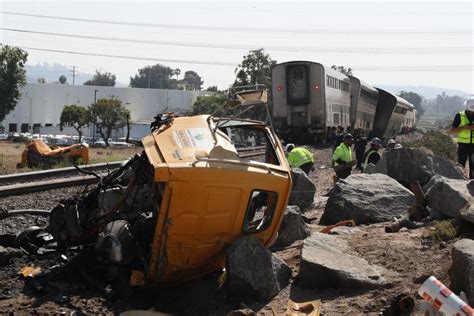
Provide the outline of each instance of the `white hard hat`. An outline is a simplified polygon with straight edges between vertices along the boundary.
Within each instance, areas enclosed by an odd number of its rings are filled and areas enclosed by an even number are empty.
[[[394,149],[400,149],[404,147],[402,145],[398,143],[398,144],[395,145]]]
[[[473,96],[469,97],[469,98],[465,100],[464,104],[467,110],[472,111],[474,111],[474,96]]]
[[[296,146],[292,143],[288,143],[285,147],[285,150],[288,152],[290,148],[294,148]]]

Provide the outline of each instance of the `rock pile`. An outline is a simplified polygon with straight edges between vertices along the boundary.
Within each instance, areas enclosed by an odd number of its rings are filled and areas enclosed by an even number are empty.
[[[292,171],[292,182],[293,180],[292,190],[288,204],[291,205],[296,205],[302,210],[309,208],[312,204],[314,200],[314,196],[316,192],[316,186],[302,169],[298,168],[294,168]]]
[[[425,196],[429,207],[448,216],[462,219],[474,223],[474,180],[465,180],[451,179],[440,176],[434,176],[424,188],[426,192]]]
[[[455,243],[452,252],[452,265],[449,271],[450,279],[451,283],[450,287],[454,292],[458,293],[462,291],[466,293],[469,299],[469,304],[474,305],[474,240],[466,239],[461,239]]]
[[[289,284],[292,272],[285,262],[272,253],[267,249],[255,238],[248,236],[235,241],[228,249],[226,265],[228,290],[231,294],[243,297],[257,297],[266,300],[271,298],[277,294],[285,287]]]
[[[298,240],[302,240],[310,235],[310,231],[303,218],[298,207],[296,206],[287,206],[281,225],[279,230],[278,237],[273,247],[277,248],[281,247],[285,247],[290,245],[294,242]]]
[[[358,224],[375,223],[389,221],[398,216],[404,215],[409,207],[417,202],[412,192],[390,177],[382,174],[354,174],[345,179],[342,179],[337,182],[328,200],[323,214],[320,220],[320,224],[325,225],[331,225],[343,220],[349,220],[353,219]]]
[[[364,259],[352,254],[348,242],[335,236],[319,233],[315,233],[304,241],[301,257],[300,269],[298,277],[298,283],[304,287],[317,288],[375,288],[388,285],[390,283],[383,277],[386,272],[382,267],[371,265]]]
[[[403,149],[391,150],[384,153],[375,167],[370,169],[370,173],[380,173],[385,174],[395,179],[401,183],[407,184],[419,181],[424,186],[434,175],[441,175],[448,178],[457,179],[465,179],[462,169],[453,162],[438,156],[423,148],[401,148]]]

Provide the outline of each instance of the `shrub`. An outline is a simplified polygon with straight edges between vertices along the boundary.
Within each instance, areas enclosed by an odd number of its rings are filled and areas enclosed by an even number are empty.
[[[448,220],[443,220],[445,221],[436,221],[433,226],[427,229],[425,236],[426,238],[441,241],[447,241],[455,238],[458,236],[458,232],[457,228],[453,225],[452,221]]]
[[[422,147],[426,148],[432,151],[434,154],[450,160],[457,161],[457,145],[450,136],[442,132],[438,131],[429,131],[424,135],[422,139],[416,140],[415,141],[403,144],[404,147],[413,147],[417,148]]]

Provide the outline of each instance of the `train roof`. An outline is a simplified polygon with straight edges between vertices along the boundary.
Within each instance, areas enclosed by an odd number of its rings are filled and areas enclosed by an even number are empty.
[[[292,61],[288,61],[279,63],[272,65],[272,67],[285,65],[286,64],[314,64],[318,65],[322,67],[324,67],[324,65],[320,63],[316,62],[301,60],[294,60]]]
[[[369,92],[374,94],[378,94],[377,89],[376,89],[372,86],[365,82],[359,79],[361,87],[361,89],[363,89]]]
[[[300,60],[295,60],[297,61],[290,61],[278,63],[272,66],[272,67],[283,66],[290,64],[313,64],[318,66],[324,69],[325,74],[327,74],[342,80],[349,79],[349,76],[345,74],[317,62]]]
[[[407,107],[412,110],[413,108],[414,110],[414,105],[409,102],[406,100],[400,97],[395,95],[398,104],[401,104]]]

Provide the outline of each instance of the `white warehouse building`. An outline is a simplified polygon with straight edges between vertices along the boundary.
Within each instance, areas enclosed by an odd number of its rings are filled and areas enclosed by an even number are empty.
[[[21,96],[14,110],[8,114],[0,125],[4,132],[18,133],[23,132],[46,134],[67,134],[76,135],[75,129],[69,128],[62,132],[59,131],[60,115],[65,105],[75,104],[86,107],[93,103],[94,99],[109,98],[115,98],[122,101],[122,105],[130,111],[132,123],[131,138],[140,138],[147,133],[149,124],[157,114],[164,111],[182,113],[189,111],[198,96],[209,94],[209,92],[159,89],[125,88],[98,86],[88,86],[53,84],[29,83],[21,89]],[[91,136],[91,129],[85,129],[84,136]]]

